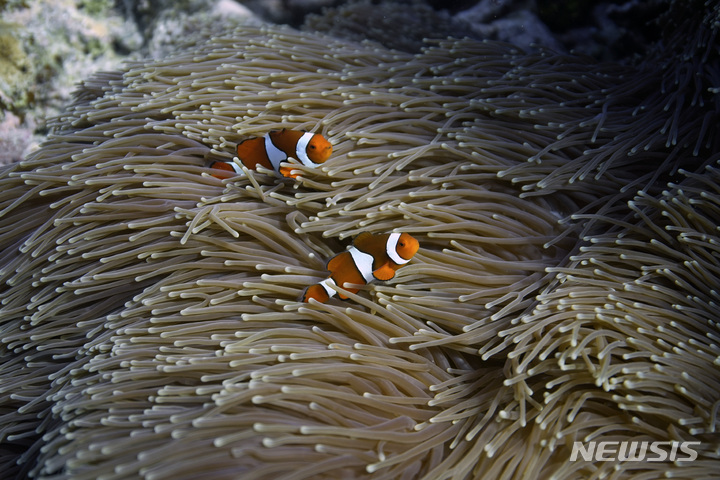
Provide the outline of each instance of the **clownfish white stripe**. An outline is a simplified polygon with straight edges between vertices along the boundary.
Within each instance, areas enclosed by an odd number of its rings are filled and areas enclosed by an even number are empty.
[[[396,263],[400,265],[408,263],[411,259],[404,259],[398,255],[397,250],[397,244],[399,239],[401,235],[400,233],[391,233],[387,241],[386,247],[386,251],[389,258]]]
[[[307,167],[316,168],[327,160],[332,152],[332,145],[320,134],[296,130],[284,129],[280,130],[273,130],[260,137],[252,137],[239,142],[236,147],[237,158],[247,169],[256,170],[258,166],[275,171],[279,176],[296,179],[301,176],[299,171],[290,166],[281,166],[281,163],[286,161],[291,157]],[[215,161],[209,167],[226,171],[220,175],[213,174],[216,178],[224,179],[238,171],[227,162]]]
[[[244,175],[244,171],[243,171],[241,166],[233,161],[234,162],[225,162],[230,166],[231,166],[234,172],[239,175]]]
[[[310,141],[313,137],[315,135],[309,132],[305,132],[299,140],[298,140],[296,148],[296,158],[304,165],[310,167],[316,167],[319,165],[312,161],[307,154],[307,148]]]
[[[280,163],[287,159],[287,155],[281,150],[276,147],[271,138],[269,134],[264,136],[265,143],[265,147],[268,158],[272,166],[275,171],[279,171],[280,167]]]
[[[347,299],[349,295],[357,293],[362,289],[362,285],[370,284],[373,280],[387,281],[394,278],[396,271],[411,259],[419,249],[419,242],[407,233],[385,234],[373,234],[369,232],[363,232],[354,238],[352,246],[347,250],[332,257],[327,264],[330,275],[323,281],[308,287],[303,294],[302,301],[307,302],[314,300],[322,303],[337,295],[341,299]],[[334,290],[340,286],[342,290]]]
[[[328,278],[319,283],[327,293],[328,297],[333,297],[338,292],[332,288],[331,285],[336,286],[337,286],[335,282],[332,278]]]
[[[373,256],[359,250],[355,247],[351,247],[349,251],[356,267],[362,276],[366,283],[370,283],[373,279],[373,264],[374,260]]]

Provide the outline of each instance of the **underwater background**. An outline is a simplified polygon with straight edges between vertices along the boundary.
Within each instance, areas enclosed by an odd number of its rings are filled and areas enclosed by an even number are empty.
[[[718,478],[720,399],[720,287],[720,72],[718,40],[720,5],[713,1],[589,2],[517,1],[399,2],[263,1],[173,2],[1,1],[0,237],[0,478],[17,479],[459,479]],[[304,289],[328,277],[327,262],[364,233],[410,233],[421,248],[391,280],[363,285],[346,300],[301,303]],[[233,162],[239,142],[282,128],[320,133],[334,146],[332,156],[318,168],[295,164],[299,178],[280,178],[260,169],[223,179],[213,176],[212,162]],[[606,455],[572,455],[593,442],[610,442]],[[659,453],[646,447],[664,441]]]

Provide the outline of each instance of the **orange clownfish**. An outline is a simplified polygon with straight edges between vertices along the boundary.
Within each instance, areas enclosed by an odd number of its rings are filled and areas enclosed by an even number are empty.
[[[262,137],[256,137],[245,140],[237,145],[237,156],[248,169],[255,170],[258,165],[271,169],[285,177],[297,178],[298,175],[291,174],[292,168],[288,167],[281,167],[280,163],[292,157],[309,167],[316,167],[327,160],[332,152],[332,145],[321,135],[303,131],[283,129],[281,130],[273,130]],[[209,166],[216,169],[242,174],[242,169],[236,164],[232,162],[216,161]],[[213,175],[219,178],[226,178],[226,176]]]
[[[335,256],[328,262],[327,268],[330,272],[330,276],[325,280],[307,288],[303,296],[303,302],[308,302],[311,297],[323,303],[338,292],[340,299],[349,298],[335,290],[329,285],[339,286],[352,293],[357,293],[359,289],[345,287],[346,283],[363,285],[369,283],[374,279],[385,281],[394,277],[396,270],[408,263],[419,249],[419,242],[407,233],[375,234],[364,232],[355,238],[350,249]]]

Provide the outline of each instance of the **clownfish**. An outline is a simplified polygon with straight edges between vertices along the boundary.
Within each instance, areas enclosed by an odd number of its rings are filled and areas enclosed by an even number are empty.
[[[281,167],[280,163],[292,157],[309,167],[316,167],[326,161],[332,153],[332,145],[321,135],[303,131],[284,129],[280,130],[273,130],[261,137],[254,137],[240,142],[237,146],[237,156],[248,169],[255,170],[257,165],[270,169],[285,177],[297,178],[298,175],[291,174],[292,167]],[[209,167],[237,174],[243,174],[242,169],[234,162],[215,161]],[[218,178],[227,178],[227,176],[213,175]]]
[[[326,302],[331,297],[338,293],[340,298],[345,299],[349,297],[335,291],[330,285],[338,286],[352,293],[356,293],[360,290],[356,288],[349,288],[344,284],[349,283],[362,285],[370,283],[374,279],[384,281],[392,279],[399,268],[408,263],[419,249],[419,242],[407,233],[375,234],[364,232],[356,237],[350,249],[335,256],[328,263],[327,268],[330,272],[330,276],[321,282],[307,288],[303,296],[302,302],[308,302],[311,297],[322,303]]]

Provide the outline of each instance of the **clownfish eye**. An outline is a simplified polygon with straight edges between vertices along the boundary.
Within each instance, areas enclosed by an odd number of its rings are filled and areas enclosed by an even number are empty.
[[[315,149],[316,147],[314,145],[310,145],[311,150],[312,149]]]
[[[400,247],[404,247],[405,245],[405,243],[403,242],[398,242],[398,244]]]

